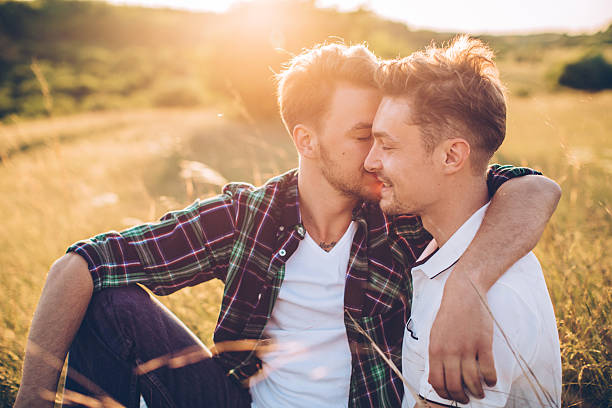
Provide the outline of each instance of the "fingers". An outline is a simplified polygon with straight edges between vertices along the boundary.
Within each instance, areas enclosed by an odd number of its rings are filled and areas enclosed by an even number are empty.
[[[470,394],[480,399],[484,398],[484,394],[481,382],[481,378],[480,373],[478,367],[478,361],[474,358],[469,359],[464,359],[461,363],[461,367],[463,382]]]
[[[464,390],[461,376],[462,372],[461,367],[461,360],[458,358],[454,358],[446,361],[444,365],[444,376],[447,393],[450,395],[450,399],[464,404],[469,402],[469,399]]]
[[[486,384],[491,387],[495,385],[497,381],[496,371],[495,369],[494,360],[491,348],[484,348],[484,351],[479,352],[478,359],[481,374]]]
[[[482,384],[482,377],[479,368],[479,361],[475,357],[467,358],[452,357],[446,356],[446,359],[438,358],[430,360],[430,369],[428,381],[439,396],[445,399],[452,400],[462,403],[469,403],[469,397],[466,390],[475,397],[480,399],[484,398],[484,392]],[[495,384],[495,372],[492,357],[490,354],[485,357],[485,362],[489,362],[493,368],[491,377],[491,372],[489,372],[489,381],[493,383],[486,383],[491,386]]]
[[[437,347],[430,343],[429,355],[430,359],[430,369],[428,381],[440,397],[449,400],[453,400],[464,403],[468,403],[468,399],[463,388],[461,378],[461,368],[460,359],[461,353],[457,350],[453,350],[447,345],[444,347]]]
[[[437,358],[430,358],[430,368],[428,381],[432,386],[436,392],[439,396],[445,399],[450,399],[450,395],[447,393],[445,384],[444,373],[444,367],[441,359]]]

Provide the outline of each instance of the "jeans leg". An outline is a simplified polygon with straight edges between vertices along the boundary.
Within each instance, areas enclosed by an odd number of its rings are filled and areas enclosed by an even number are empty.
[[[132,286],[127,288],[107,289],[94,295],[82,325],[71,347],[68,362],[68,376],[65,388],[92,397],[104,392],[126,407],[137,407],[141,393],[149,407],[250,407],[250,396],[248,390],[233,382],[213,359],[204,357],[210,353],[197,337],[191,332],[167,309],[140,287]],[[85,375],[95,386],[86,387],[77,374]]]

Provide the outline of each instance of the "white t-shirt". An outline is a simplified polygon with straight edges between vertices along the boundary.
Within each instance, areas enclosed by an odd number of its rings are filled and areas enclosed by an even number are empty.
[[[535,376],[545,392],[541,390],[523,362],[519,363],[501,334],[499,328],[494,323],[493,353],[498,382],[493,388],[484,386],[485,398],[481,400],[471,397],[469,404],[462,404],[440,398],[428,382],[429,370],[428,352],[430,331],[440,305],[445,283],[454,265],[470,244],[480,226],[488,204],[472,215],[436,253],[437,244],[433,241],[426,249],[420,259],[432,256],[423,263],[412,268],[413,286],[413,298],[411,316],[405,330],[402,355],[402,371],[412,390],[406,387],[402,408],[412,408],[415,403],[413,392],[428,400],[443,405],[465,407],[559,407],[561,402],[561,366],[559,340],[553,308],[539,262],[533,253],[528,254],[513,265],[492,287],[487,294],[488,305],[516,353],[522,357]]]
[[[260,357],[263,363],[261,371],[250,379],[249,386],[253,401],[252,407],[266,408],[271,407],[346,407],[348,403],[351,368],[351,356],[344,321],[344,291],[350,251],[357,225],[353,221],[343,236],[329,252],[323,251],[307,233],[285,266],[285,276],[270,318],[264,329],[264,335],[276,343],[276,349]]]

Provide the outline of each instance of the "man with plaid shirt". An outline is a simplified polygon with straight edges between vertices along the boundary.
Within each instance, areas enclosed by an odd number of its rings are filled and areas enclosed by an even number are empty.
[[[406,215],[387,218],[374,202],[380,197],[380,182],[362,166],[372,144],[371,126],[381,96],[372,79],[378,60],[363,46],[347,47],[335,44],[312,49],[294,58],[290,66],[279,77],[279,99],[282,117],[301,157],[299,168],[275,178],[258,188],[244,184],[229,184],[219,196],[192,204],[183,210],[167,214],[157,223],[143,225],[118,233],[113,231],[76,244],[52,267],[32,323],[17,406],[46,406],[39,397],[41,389],[55,389],[59,373],[36,349],[63,360],[70,346],[66,399],[85,404],[89,395],[105,402],[111,398],[126,406],[137,406],[141,394],[149,406],[323,406],[380,407],[400,405],[403,393],[402,381],[374,349],[370,339],[399,367],[404,324],[410,309],[411,283],[406,274],[430,238],[417,217]],[[506,268],[535,245],[559,198],[557,185],[538,175],[523,176],[501,186],[508,178],[536,173],[527,169],[493,166],[488,175],[490,193],[497,191],[479,234],[453,273],[469,273],[474,281],[495,281]],[[436,356],[447,378],[458,376],[470,390],[480,387],[480,371],[488,383],[496,381],[490,353],[492,328],[485,321],[480,299],[466,297],[459,281],[448,283],[437,321],[439,325],[438,341],[448,345],[445,355]],[[226,284],[214,338],[217,351],[212,359],[208,350],[180,322],[133,283],[139,283],[162,295],[215,278]],[[328,286],[299,273],[301,265],[292,263],[305,249],[305,242],[316,242],[321,260],[342,244],[344,254],[334,253],[340,274],[330,293],[341,301],[331,310],[310,298],[329,300]],[[281,345],[289,322],[296,322],[300,337],[319,341],[298,364],[280,365],[266,353],[258,351],[268,338]],[[330,346],[317,330],[320,322],[329,323],[335,334]],[[291,313],[290,302],[298,302],[304,313]],[[326,370],[339,360],[344,362],[340,370]],[[270,370],[262,376],[268,366],[274,366],[282,375]],[[305,287],[297,278],[310,279]],[[308,370],[317,367],[317,376]]]

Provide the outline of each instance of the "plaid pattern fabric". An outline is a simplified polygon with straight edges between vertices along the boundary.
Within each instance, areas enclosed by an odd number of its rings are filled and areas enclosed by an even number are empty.
[[[69,248],[86,259],[94,282],[94,290],[140,283],[159,295],[167,295],[181,288],[217,278],[225,282],[223,300],[214,335],[214,342],[243,339],[261,340],[264,326],[271,314],[284,277],[284,265],[305,236],[298,205],[297,171],[293,170],[267,182],[264,186],[257,188],[247,184],[229,184],[220,196],[197,202],[182,210],[169,213],[156,223],[146,224],[120,232],[109,232],[75,244]],[[396,365],[401,368],[401,351],[404,323],[409,312],[412,288],[407,272],[432,237],[423,229],[420,218],[409,215],[386,217],[377,206],[363,203],[354,210],[353,217],[358,226],[351,248],[345,291],[345,322],[352,360],[349,407],[377,407],[400,406],[403,393],[402,382],[376,353],[349,317],[349,313]],[[252,352],[226,352],[215,357],[236,380],[243,380],[260,370],[261,362]],[[493,165],[488,172],[488,186],[491,194],[508,178],[538,173],[529,169]]]

